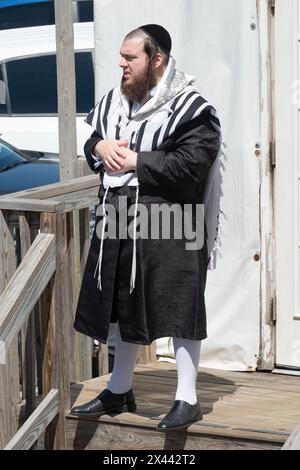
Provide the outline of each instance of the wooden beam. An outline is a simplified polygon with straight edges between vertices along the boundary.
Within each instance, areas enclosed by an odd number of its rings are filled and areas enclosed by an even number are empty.
[[[98,204],[99,200],[97,193],[97,188],[94,189],[82,191],[83,194],[78,193],[74,193],[70,195],[61,196],[62,200],[56,200],[52,199],[42,200],[25,199],[13,198],[7,199],[0,201],[0,209],[31,212],[50,212],[54,213],[63,211],[67,212],[81,209]]]
[[[105,375],[109,373],[109,355],[108,344],[105,344],[99,343],[98,348],[98,362],[99,376]]]
[[[57,196],[57,201],[61,200],[64,204],[64,211],[66,212],[75,211],[81,209],[88,208],[99,204],[98,188],[89,188],[91,189],[84,190],[74,193],[62,196]]]
[[[0,274],[0,293],[1,295],[5,288],[15,271],[16,267],[16,261],[14,241],[14,235],[9,226],[8,221],[8,215],[7,211],[0,210]]]
[[[56,212],[64,210],[64,202],[56,201],[52,199],[48,199],[45,201],[35,200],[27,198],[27,199],[16,198],[11,196],[12,197],[0,197],[0,209],[19,211],[36,211],[41,212],[45,211],[52,212]]]
[[[157,357],[156,356],[156,342],[154,341],[148,346],[143,346],[139,355],[137,363],[143,364],[150,363],[156,361]]]
[[[29,450],[56,416],[58,412],[59,405],[58,400],[58,390],[52,389],[42,401],[36,409],[5,447],[4,450]]]
[[[18,338],[15,338],[10,348],[5,351],[4,363],[0,364],[0,448],[4,447],[17,430],[16,407],[20,401],[19,388],[19,371],[18,348]],[[1,295],[14,273],[16,268],[16,262],[14,238],[14,234],[8,223],[9,215],[6,211],[0,211],[0,293]]]
[[[67,218],[70,235],[69,252],[69,278],[72,285],[73,301],[72,311],[74,320],[80,290],[82,277],[81,272],[81,257],[80,234],[80,226],[79,211],[74,211],[69,213]],[[75,360],[73,361],[74,367],[71,371],[71,381],[78,382],[92,378],[92,363],[93,341],[89,338],[75,331],[72,326],[72,330],[70,333],[70,338],[75,341],[73,347]],[[86,223],[87,223],[86,228],[89,232],[89,221],[87,218]]]
[[[76,127],[76,97],[75,74],[74,40],[73,21],[72,0],[55,0],[56,45],[57,53],[56,52],[57,62],[57,84],[58,106],[59,132],[60,175],[62,180],[77,177],[77,150]]]
[[[87,162],[86,158],[81,156],[82,157],[78,157],[78,176],[85,175],[87,176],[90,175],[94,174],[90,168]]]
[[[68,240],[67,225],[66,221],[67,217],[65,213],[51,214],[43,213],[41,216],[41,232],[48,233],[54,233],[56,238],[56,271],[50,286],[50,310],[47,319],[47,323],[43,327],[45,341],[44,346],[43,377],[43,391],[46,395],[52,388],[59,389],[59,414],[57,420],[49,425],[45,434],[45,447],[48,449],[64,449],[66,445],[65,412],[70,406],[70,361],[71,353],[70,334],[73,322],[72,309],[72,293],[69,275]]]
[[[282,448],[282,450],[300,450],[300,425],[298,425],[294,431],[290,435]]]
[[[29,417],[36,407],[35,395],[36,389],[36,363],[35,359],[36,355],[35,338],[36,338],[35,325],[35,314],[34,309],[29,315],[28,319],[24,324],[21,331],[21,343],[22,379],[23,398],[26,397],[26,416]],[[20,253],[21,259],[24,258],[31,245],[33,238],[34,238],[30,222],[30,215],[24,211],[19,214]]]
[[[42,200],[45,199],[53,198],[67,194],[73,193],[87,189],[99,187],[99,175],[95,174],[69,180],[61,181],[57,183],[53,183],[48,185],[41,186],[37,188],[28,189],[26,190],[8,194],[0,197],[0,202],[13,198],[38,199]]]
[[[77,332],[75,334],[75,361],[78,372],[78,377],[80,377],[80,381],[86,380],[92,377],[92,367],[93,345],[93,340],[89,337]],[[79,251],[80,249],[80,287],[90,246],[90,216],[88,207],[80,211],[79,220],[80,244]],[[77,305],[77,299],[74,299],[74,312]]]
[[[154,449],[158,452],[172,451],[172,455],[176,455],[178,451],[181,454],[193,455],[198,450],[224,450],[279,450],[279,445],[275,442],[265,442],[261,439],[247,438],[242,433],[241,437],[236,437],[236,430],[233,436],[223,435],[222,430],[213,426],[209,428],[205,426],[201,433],[188,429],[188,431],[163,433],[159,432],[155,429],[158,421],[148,419],[147,425],[139,423],[137,418],[134,424],[127,425],[103,421],[97,427],[97,422],[85,419],[77,420],[68,416],[67,423],[67,433],[68,437],[67,450],[106,452],[108,448],[111,454],[116,451],[116,455],[124,452],[147,450],[151,453]]]
[[[0,298],[0,340],[4,342],[7,350],[27,319],[30,313],[53,274],[55,270],[55,235],[40,233],[36,238],[13,276],[9,282]]]

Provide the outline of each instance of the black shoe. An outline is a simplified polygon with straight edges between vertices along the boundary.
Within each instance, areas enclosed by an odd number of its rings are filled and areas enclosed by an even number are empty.
[[[202,415],[199,403],[198,402],[194,405],[189,404],[189,403],[182,400],[176,400],[173,405],[171,409],[163,419],[157,426],[157,430],[162,432],[171,431],[181,430],[186,428],[196,421],[202,419]]]
[[[106,389],[94,399],[83,405],[75,407],[71,409],[71,413],[78,416],[97,417],[105,414],[114,415],[125,412],[134,412],[136,409],[136,404],[132,389],[127,392],[123,394],[115,394],[111,392],[107,389]]]

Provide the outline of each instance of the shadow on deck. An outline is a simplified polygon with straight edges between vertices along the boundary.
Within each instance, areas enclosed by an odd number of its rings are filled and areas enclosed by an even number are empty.
[[[107,415],[97,418],[79,418],[67,413],[67,449],[96,449],[115,450],[119,449],[134,450],[142,449],[151,450],[169,449],[173,450],[218,449],[280,449],[300,420],[300,410],[298,405],[300,397],[300,382],[298,377],[273,375],[269,373],[258,373],[233,372],[208,369],[201,369],[198,376],[197,389],[203,413],[203,420],[192,425],[187,431],[164,433],[157,432],[156,425],[173,403],[176,386],[176,369],[174,363],[156,362],[145,365],[138,365],[135,370],[133,387],[138,407],[136,413],[126,413],[111,417]],[[107,385],[108,375],[71,386],[72,405],[85,403],[93,398]]]

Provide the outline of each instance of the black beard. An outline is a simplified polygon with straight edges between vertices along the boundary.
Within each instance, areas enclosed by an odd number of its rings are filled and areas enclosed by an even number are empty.
[[[154,75],[153,70],[150,66],[150,71],[148,68],[145,72],[135,79],[134,83],[128,85],[122,77],[121,84],[121,90],[123,94],[127,97],[130,102],[134,102],[143,103],[147,96],[149,89],[156,85],[156,81]]]

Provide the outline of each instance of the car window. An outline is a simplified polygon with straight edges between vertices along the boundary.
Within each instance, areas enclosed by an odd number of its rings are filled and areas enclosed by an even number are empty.
[[[3,114],[7,114],[7,107],[6,98],[7,100],[6,91],[6,87],[3,75],[1,63],[0,65],[0,115]]]
[[[9,89],[10,102],[12,114],[25,114],[29,115],[40,114],[57,114],[57,92],[56,55],[49,55],[33,57],[11,61],[6,64],[7,81]],[[77,52],[75,56],[76,86],[77,113],[86,113],[94,106],[94,76],[92,56],[91,52]]]
[[[55,17],[54,0],[29,1],[27,2],[24,0],[23,4],[17,4],[18,2],[17,1],[7,5],[1,6],[1,0],[0,1],[0,30],[24,27],[38,26],[55,24]],[[86,22],[93,21],[94,17],[93,12],[93,0],[73,0],[73,10],[74,14],[73,21]]]
[[[90,22],[94,20],[93,5],[93,0],[87,0],[83,1],[78,1],[77,3],[78,7],[78,18],[79,22]]]
[[[0,170],[9,165],[20,162],[25,161],[22,157],[18,155],[15,151],[5,144],[0,140]]]
[[[76,91],[77,113],[86,114],[94,105],[94,73],[92,55],[90,52],[83,52],[81,53],[76,53],[75,56],[76,83]]]
[[[0,9],[0,29],[2,30],[15,28],[22,27],[29,27],[34,26],[54,24],[55,23],[54,8],[54,1],[42,1],[37,3],[30,3],[22,5],[17,5],[5,7]]]
[[[48,114],[57,113],[56,76],[56,55],[47,55],[15,60],[6,63],[6,67],[11,109],[12,114]]]

